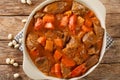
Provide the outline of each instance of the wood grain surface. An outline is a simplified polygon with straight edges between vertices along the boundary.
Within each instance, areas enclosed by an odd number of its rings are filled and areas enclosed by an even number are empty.
[[[22,68],[23,54],[18,50],[11,48],[7,46],[9,41],[7,38],[7,36],[10,32],[11,33],[14,35],[16,35],[24,26],[24,24],[20,21],[23,19],[27,19],[28,16],[35,7],[42,2],[46,0],[32,0],[33,4],[30,6],[26,4],[22,4],[21,5],[20,0],[0,0],[0,80],[33,80],[26,76]],[[101,0],[101,2],[105,5],[107,12],[106,20],[106,24],[107,32],[112,36],[114,40],[114,44],[111,46],[109,50],[107,50],[100,65],[91,73],[87,76],[80,80],[120,80],[120,0]],[[12,65],[8,65],[5,63],[5,59],[9,57],[12,58],[16,59],[14,60],[19,63],[19,67],[17,68],[13,67]],[[16,79],[14,79],[13,74],[15,73],[19,73],[20,75],[20,77]]]

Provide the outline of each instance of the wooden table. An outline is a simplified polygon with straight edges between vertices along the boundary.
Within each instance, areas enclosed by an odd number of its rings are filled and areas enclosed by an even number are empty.
[[[21,21],[23,19],[27,18],[31,11],[40,3],[45,0],[32,0],[33,4],[33,5],[30,6],[26,4],[22,4],[21,5],[20,0],[0,0],[0,80],[14,80],[13,75],[15,73],[19,73],[21,77],[15,80],[31,80],[31,79],[27,77],[23,71],[22,67],[23,55],[19,50],[14,49],[7,46],[9,41],[7,38],[7,36],[10,32],[11,33],[15,35],[22,29],[24,25]],[[106,25],[107,31],[114,39],[114,43],[108,51],[107,50],[102,61],[100,65],[90,74],[81,80],[120,80],[120,0],[101,0],[106,7],[107,9],[107,14]],[[8,65],[5,63],[5,59],[9,57],[12,58],[16,59],[14,60],[20,64],[21,65],[17,68],[13,67],[12,65]],[[92,3],[92,0],[91,1]]]

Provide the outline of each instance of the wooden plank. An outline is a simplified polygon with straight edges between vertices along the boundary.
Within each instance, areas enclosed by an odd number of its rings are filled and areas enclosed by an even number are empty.
[[[114,38],[114,42],[112,46],[111,46],[109,50],[107,50],[105,54],[101,63],[120,63],[120,38]]]
[[[34,8],[39,4],[44,1],[46,0],[32,0],[33,4],[33,5],[30,6],[26,4],[21,4],[20,0],[3,0],[5,1],[1,0],[0,3],[0,15],[29,15]],[[107,9],[107,13],[120,13],[120,8],[119,10],[120,5],[120,3],[119,5],[120,1],[118,0],[100,0],[103,2]]]
[[[0,64],[6,64],[5,61],[6,58],[11,57],[9,58],[14,58],[16,61],[17,62],[20,64],[22,64],[23,56],[21,52],[15,49],[13,49],[9,47],[7,47],[7,45],[9,41],[0,41],[0,45],[1,43],[0,48]],[[105,54],[101,63],[109,63],[107,64],[114,63],[120,63],[120,38],[115,38],[114,40],[115,42],[114,43],[110,48]]]
[[[120,80],[120,64],[100,64],[95,70],[83,79],[80,80]]]
[[[120,72],[120,67],[119,69],[120,64],[100,64],[94,71],[87,76],[82,79],[79,80],[119,80],[120,78],[120,74],[119,76]],[[14,72],[15,73],[19,73],[20,74],[20,78],[16,79],[15,80],[33,80],[29,78],[28,78],[23,71],[22,66],[21,64],[18,68],[14,68],[13,66],[9,65],[0,65],[0,80],[14,80],[14,78],[13,77]]]
[[[7,59],[5,58],[11,58],[16,59],[14,60],[20,64],[22,64],[23,56],[22,52],[21,52],[18,50],[11,48],[7,46],[9,41],[0,41],[0,64],[6,64],[5,60]]]
[[[120,0],[99,0],[104,4],[113,4],[120,3]]]
[[[106,20],[106,24],[107,32],[113,37],[120,37],[120,14],[107,14]]]
[[[22,0],[3,0],[5,1],[1,0],[0,1],[0,15],[29,15],[34,8],[39,4],[45,0],[32,0],[33,5],[32,3],[32,5],[24,4],[23,5],[20,1]]]
[[[0,65],[0,80],[32,80],[33,79],[28,78],[23,71],[21,64],[18,68],[16,68],[11,65]],[[20,75],[20,77],[16,79],[14,79],[13,75],[16,73],[19,73]]]
[[[0,32],[1,36],[0,34],[0,39],[7,39],[7,35],[10,33],[14,34],[15,36],[21,29],[22,31],[22,29],[24,25],[21,21],[21,20],[26,18],[29,16],[0,16]],[[120,26],[119,28],[120,24],[120,14],[108,14],[106,18],[106,24],[107,32],[113,37],[120,37],[119,32],[120,34]]]
[[[0,16],[0,39],[7,39],[7,35],[10,33],[14,35],[15,35],[20,31],[22,30],[24,25],[21,21],[21,20],[26,18],[26,16],[18,16],[20,17],[16,16]]]

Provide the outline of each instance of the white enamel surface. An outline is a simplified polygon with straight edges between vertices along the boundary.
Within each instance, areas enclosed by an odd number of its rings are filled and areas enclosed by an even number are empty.
[[[28,26],[30,22],[30,21],[35,13],[37,11],[46,5],[55,1],[59,1],[57,0],[47,0],[45,1],[38,6],[38,7],[34,9],[28,18],[28,20],[25,25],[23,43],[23,48],[24,46],[23,50],[24,48],[23,52],[24,56],[23,54],[23,69],[24,71],[30,78],[38,80],[43,79],[49,79],[56,80],[60,80],[59,78],[51,77],[49,77],[45,75],[37,69],[37,67],[35,66],[30,58],[30,56],[29,56],[25,46],[25,41],[26,33]],[[72,80],[76,80],[81,78],[87,75],[95,69],[98,65],[102,59],[103,56],[105,51],[106,43],[106,33],[105,22],[106,12],[105,8],[99,0],[74,0],[83,4],[89,8],[93,11],[94,11],[94,12],[100,21],[102,26],[105,30],[104,38],[103,43],[103,44],[100,57],[99,62],[85,73],[85,74],[79,77],[69,79]]]

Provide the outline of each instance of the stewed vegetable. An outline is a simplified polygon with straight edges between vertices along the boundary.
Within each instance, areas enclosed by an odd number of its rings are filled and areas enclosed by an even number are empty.
[[[84,74],[93,66],[99,61],[100,52],[101,50],[104,32],[104,30],[101,26],[99,21],[95,15],[94,12],[87,8],[83,5],[73,0],[61,0],[49,4],[45,6],[40,10],[36,12],[29,26],[29,27],[26,39],[26,45],[30,56],[32,60],[39,70],[46,74],[46,75],[61,78],[70,78],[80,76]]]

